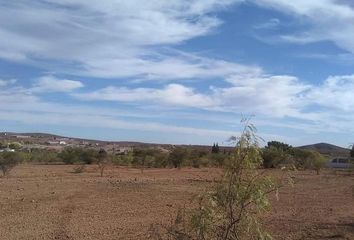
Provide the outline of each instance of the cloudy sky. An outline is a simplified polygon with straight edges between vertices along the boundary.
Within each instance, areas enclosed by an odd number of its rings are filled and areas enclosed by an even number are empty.
[[[252,116],[260,136],[266,140],[278,140],[297,145],[319,142],[328,142],[346,147],[354,141],[354,4],[349,0],[179,0],[170,1],[160,0],[60,0],[18,0],[14,1],[0,0],[0,131],[33,132],[45,132],[71,136],[111,140],[126,140],[167,143],[203,144],[222,143],[229,137],[239,133],[241,116]]]

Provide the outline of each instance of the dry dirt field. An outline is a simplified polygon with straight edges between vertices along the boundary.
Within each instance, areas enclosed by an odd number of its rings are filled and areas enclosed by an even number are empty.
[[[83,173],[77,174],[73,173],[73,166],[64,166],[22,165],[15,168],[8,178],[0,178],[0,240],[21,240],[62,239],[79,240],[148,239],[148,230],[150,225],[154,223],[168,223],[173,217],[174,213],[177,208],[189,203],[192,196],[209,184],[205,179],[212,180],[218,174],[216,169],[149,169],[141,173],[139,169],[125,168],[108,168],[104,177],[99,177],[98,170],[92,165]],[[277,202],[272,196],[273,207],[270,213],[264,216],[266,226],[276,239],[354,239],[354,202],[353,193],[354,177],[327,171],[318,176],[308,171],[300,171],[294,174],[295,186],[283,188],[280,192],[280,198]],[[279,174],[279,171],[269,171],[269,174]]]

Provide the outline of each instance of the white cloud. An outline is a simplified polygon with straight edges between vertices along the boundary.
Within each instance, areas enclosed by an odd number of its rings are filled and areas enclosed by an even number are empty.
[[[133,89],[125,88],[108,87],[94,92],[88,93],[72,94],[80,99],[85,100],[98,100],[100,101],[105,100],[109,101],[132,102],[152,102],[156,104],[165,104],[181,106],[204,107],[208,107],[214,104],[212,98],[202,94],[194,93],[196,92],[192,89],[179,84],[170,84],[161,89],[145,88],[137,88]]]
[[[5,80],[1,79],[0,80],[0,87],[4,87],[6,86],[15,84],[17,81],[16,79]]]
[[[16,61],[37,62],[41,67],[46,66],[62,72],[67,72],[79,75],[85,75],[114,78],[119,77],[166,78],[189,78],[201,75],[202,71],[207,67],[211,73],[212,68],[218,69],[215,73],[225,75],[222,62],[206,62],[193,63],[191,58],[175,56],[160,50],[161,46],[174,45],[199,36],[209,34],[223,22],[217,18],[216,13],[241,0],[218,0],[168,1],[158,0],[142,2],[138,0],[123,1],[107,0],[99,1],[87,0],[55,1],[51,0],[43,1],[30,1],[20,0],[2,3],[0,10],[0,57]],[[70,63],[65,68],[61,67],[58,61]]]
[[[341,1],[335,0],[325,0],[317,1],[299,0],[295,1],[281,0],[248,0],[264,7],[275,9],[279,11],[301,19],[301,22],[306,23],[307,29],[301,32],[293,34],[281,36],[282,39],[288,41],[302,44],[306,43],[329,40],[341,48],[354,54],[354,43],[352,40],[354,37],[354,7],[350,1],[345,0]]]
[[[322,85],[312,89],[308,95],[308,99],[309,103],[312,103],[331,110],[339,111],[337,114],[340,112],[343,114],[348,113],[354,113],[354,100],[353,96],[354,90],[354,75],[350,75],[346,76],[332,76],[326,79]]]
[[[70,92],[76,89],[81,88],[85,85],[79,81],[70,80],[64,79],[59,79],[53,76],[43,76],[36,81],[30,91],[35,92]]]
[[[105,100],[129,103],[144,103],[143,106],[156,106],[156,110],[140,108],[141,104],[128,107],[129,111],[114,107],[98,107],[86,102],[67,104],[44,102],[29,88],[18,86],[8,86],[0,91],[0,121],[14,121],[26,124],[42,123],[48,125],[88,127],[100,127],[108,129],[124,129],[148,131],[159,133],[194,134],[200,136],[214,136],[224,140],[234,132],[234,124],[237,123],[239,114],[247,114],[254,113],[256,117],[256,124],[262,126],[271,126],[278,129],[288,128],[312,134],[320,132],[333,133],[346,133],[351,132],[354,118],[353,101],[349,96],[354,89],[353,76],[337,76],[329,77],[322,85],[305,85],[296,78],[291,76],[275,76],[261,75],[242,82],[242,78],[234,76],[228,80],[232,86],[221,88],[212,88],[205,93],[179,84],[169,84],[161,88],[107,88],[77,96],[83,99],[92,101]],[[188,126],[191,118],[195,118],[199,121],[204,118],[209,121],[219,123],[199,128]],[[177,125],[160,123],[161,120],[175,119],[175,117],[180,120],[187,119],[188,124]],[[321,106],[324,110],[320,108],[315,111],[308,113],[307,108],[315,104]],[[189,111],[187,107],[192,107],[207,110],[202,112]],[[261,134],[268,139],[275,139],[276,135]],[[282,121],[288,117],[291,117],[292,121]],[[190,116],[191,113],[198,113],[200,116]],[[284,137],[278,136],[278,139],[291,140]],[[176,112],[177,106],[183,106]],[[169,105],[172,109],[164,108]],[[339,98],[344,95],[344,99]],[[156,114],[156,118],[152,117]]]
[[[202,93],[198,93],[195,89],[178,84],[169,84],[162,88],[123,88],[109,87],[91,92],[76,94],[72,95],[82,100],[88,100],[128,102],[163,105],[176,106],[182,106],[198,108],[209,110],[249,113],[254,113],[279,117],[298,115],[300,100],[303,93],[312,87],[301,83],[297,78],[290,76],[270,76],[257,72],[246,72],[245,74],[233,75],[226,80],[233,86],[227,87],[210,87],[209,91]]]

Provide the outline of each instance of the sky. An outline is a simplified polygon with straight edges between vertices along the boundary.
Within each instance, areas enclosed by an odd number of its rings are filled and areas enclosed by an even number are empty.
[[[239,135],[242,128],[240,121],[243,117],[250,117],[264,141],[279,140],[296,146],[320,142],[326,142],[346,147],[354,142],[354,5],[352,0],[175,0],[171,1],[159,0],[61,0],[18,0],[14,1],[0,0],[0,131],[15,132],[43,132],[75,137],[108,140],[180,144],[214,144],[227,145],[229,137]]]

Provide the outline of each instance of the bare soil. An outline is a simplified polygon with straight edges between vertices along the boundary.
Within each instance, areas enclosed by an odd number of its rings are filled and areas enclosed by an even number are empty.
[[[192,198],[200,191],[210,186],[211,182],[218,177],[220,171],[216,169],[146,169],[142,174],[139,169],[111,167],[105,171],[105,177],[99,177],[99,170],[94,166],[90,166],[82,173],[74,173],[74,166],[52,165],[22,165],[14,169],[10,176],[5,178],[0,178],[0,240],[30,240],[53,239],[87,240],[148,239],[150,226],[156,223],[168,224],[174,217],[176,210],[185,205],[189,205]],[[354,201],[353,194],[354,176],[326,171],[318,175],[309,171],[299,171],[294,174],[295,185],[285,187],[280,191],[279,200],[272,196],[272,210],[263,217],[267,229],[271,232],[275,239],[354,239]],[[272,170],[269,174],[279,175],[280,171]]]

